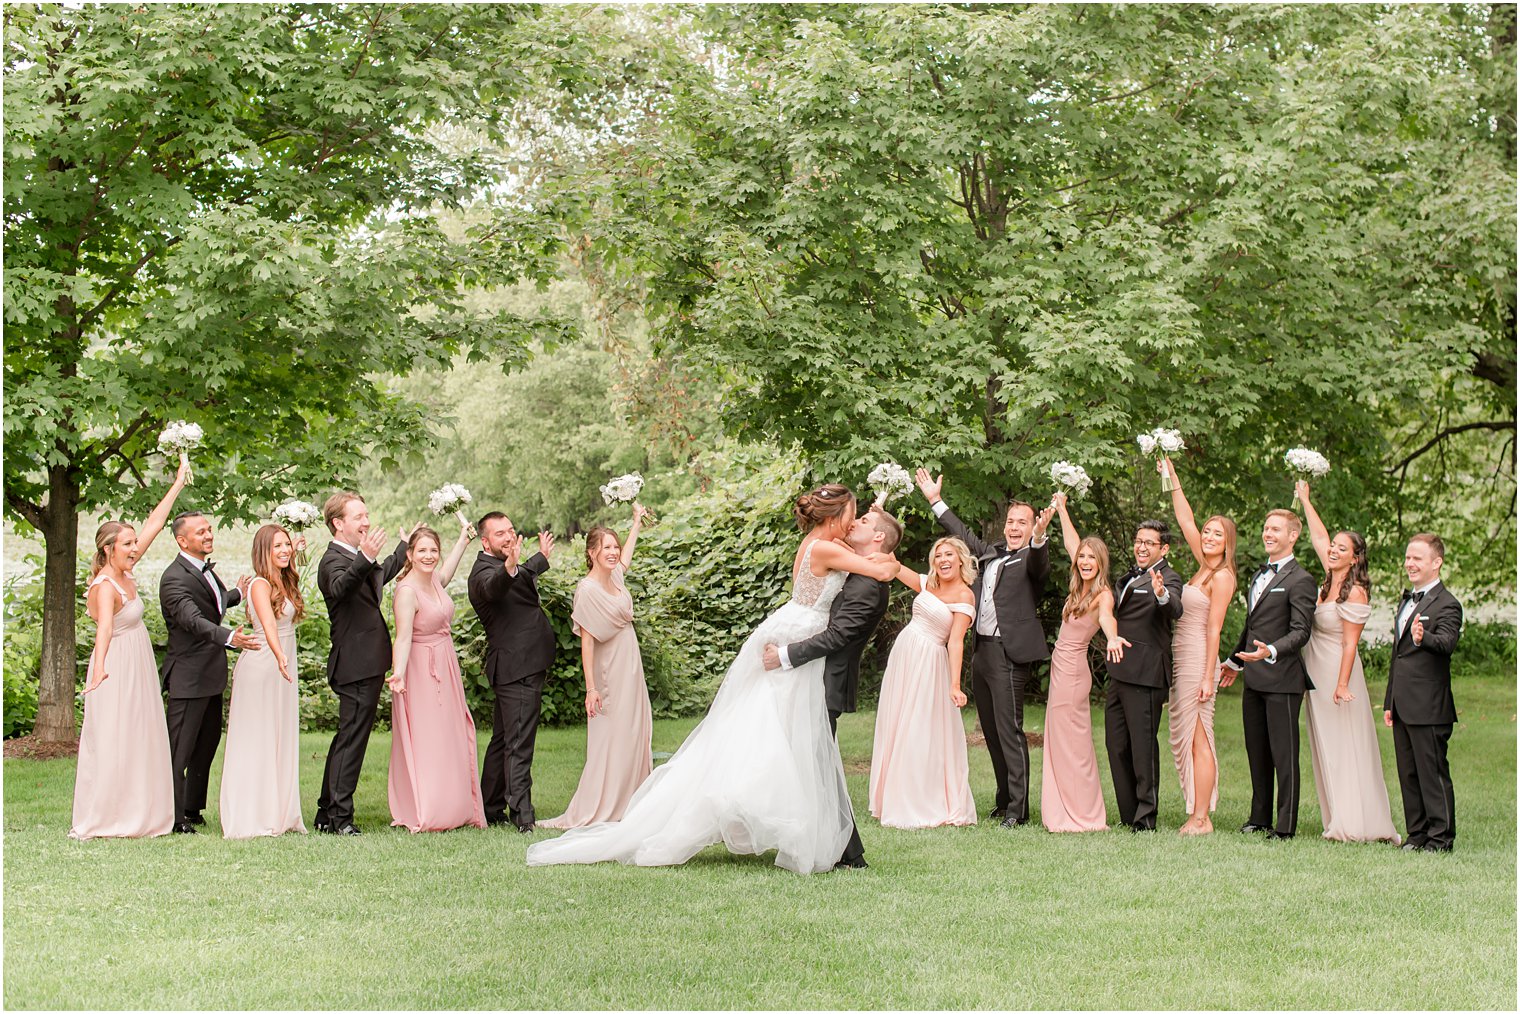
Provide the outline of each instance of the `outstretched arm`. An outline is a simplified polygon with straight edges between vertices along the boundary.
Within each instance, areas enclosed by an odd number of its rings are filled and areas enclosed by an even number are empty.
[[[1205,563],[1201,543],[1201,537],[1193,510],[1182,489],[1174,464],[1168,456],[1157,463],[1157,470],[1172,479],[1172,501],[1174,513],[1185,540],[1195,560],[1201,567]]]
[[[180,465],[175,478],[169,490],[147,519],[138,534],[138,558],[145,556],[149,548],[169,519],[176,499],[191,477],[188,459],[182,456]]]
[[[1331,540],[1328,530],[1311,502],[1309,485],[1307,481],[1300,479],[1295,484],[1296,493],[1303,506],[1312,544],[1320,563],[1328,575],[1329,567],[1328,552]]]
[[[648,511],[640,504],[636,502],[633,505],[633,519],[628,536],[622,548],[621,561],[625,571],[630,567],[644,518]]]
[[[876,559],[861,556],[852,550],[835,542],[820,538],[812,546],[812,563],[833,570],[839,570],[867,576],[882,582],[889,582],[898,577],[899,566],[893,558]]]
[[[468,546],[474,535],[473,528],[466,522],[462,522],[460,533],[448,557],[440,568],[438,576],[441,584],[447,586],[454,576]]]

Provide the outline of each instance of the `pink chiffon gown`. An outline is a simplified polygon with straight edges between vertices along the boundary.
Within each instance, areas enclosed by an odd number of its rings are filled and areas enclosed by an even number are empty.
[[[1354,657],[1348,687],[1355,700],[1337,705],[1333,699],[1340,669],[1343,622],[1365,624],[1371,613],[1369,604],[1321,602],[1316,607],[1311,636],[1301,655],[1315,688],[1306,694],[1307,728],[1313,771],[1326,839],[1348,842],[1401,841],[1393,823],[1375,722],[1359,654]]]
[[[587,722],[587,759],[577,788],[564,814],[538,823],[540,827],[566,829],[608,821],[620,821],[633,795],[651,772],[652,714],[637,637],[634,629],[632,599],[624,584],[624,568],[618,566],[611,575],[616,592],[611,594],[590,575],[578,583],[571,614],[576,635],[588,632],[595,641],[593,682],[602,698],[603,712]]]
[[[945,603],[926,589],[926,576],[918,575],[920,592],[914,599],[911,619],[892,646],[880,691],[869,780],[869,809],[884,827],[911,828],[975,824],[977,819],[970,787],[966,736],[960,710],[951,701],[948,644],[954,613],[975,617],[971,605]]]
[[[1095,612],[1086,616],[1062,621],[1052,652],[1042,760],[1041,815],[1042,825],[1051,832],[1079,832],[1107,830],[1106,809],[1093,740],[1090,698],[1092,675],[1088,659],[1088,645],[1100,626]]]
[[[140,596],[128,599],[122,587],[102,574],[90,586],[109,580],[122,600],[113,616],[112,633],[106,656],[107,679],[84,697],[84,716],[79,747],[70,837],[81,840],[103,837],[151,837],[170,833],[174,820],[174,799],[168,730],[153,649],[143,618],[144,607]],[[93,653],[88,678],[93,679]]]
[[[455,610],[454,602],[435,576],[430,594],[419,592],[405,677],[405,693],[393,695],[391,753],[388,780],[388,794],[393,826],[403,826],[414,832],[447,830],[465,826],[486,827],[476,767],[478,754],[475,725],[465,699],[461,672],[450,629]]]
[[[286,601],[276,624],[276,636],[293,679],[287,681],[281,674],[255,610],[248,609],[252,636],[261,644],[261,650],[241,652],[234,667],[220,795],[220,818],[225,839],[240,839],[280,835],[290,831],[305,834],[299,791],[299,684],[296,672],[297,648],[293,604]]]
[[[1193,815],[1195,795],[1193,764],[1193,752],[1196,739],[1201,736],[1208,753],[1214,757],[1216,773],[1218,769],[1214,730],[1215,696],[1200,702],[1199,692],[1204,680],[1214,681],[1215,660],[1207,658],[1207,633],[1210,596],[1200,588],[1188,583],[1182,593],[1183,612],[1176,624],[1173,635],[1173,678],[1169,702],[1169,740],[1187,813]],[[1209,813],[1216,810],[1218,801],[1218,779],[1216,775],[1208,806]]]

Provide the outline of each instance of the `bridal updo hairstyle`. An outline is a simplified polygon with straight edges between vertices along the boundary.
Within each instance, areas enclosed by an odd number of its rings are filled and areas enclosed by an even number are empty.
[[[853,512],[856,504],[855,497],[847,487],[835,482],[821,486],[797,498],[794,509],[794,514],[799,528],[806,532],[834,518],[842,517],[847,512]]]
[[[91,577],[92,581],[106,565],[118,539],[122,531],[132,529],[132,525],[119,521],[106,521],[99,526],[95,538],[96,549],[92,559]]]

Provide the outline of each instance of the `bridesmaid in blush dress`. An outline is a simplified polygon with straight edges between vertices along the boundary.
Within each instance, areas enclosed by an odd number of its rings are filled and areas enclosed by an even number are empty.
[[[960,686],[964,636],[974,617],[974,597],[971,587],[978,565],[963,540],[946,536],[935,541],[930,554],[931,573],[923,576],[901,565],[897,579],[919,592],[913,601],[912,618],[892,646],[880,691],[869,780],[869,810],[886,827],[911,828],[976,824],[977,817],[970,789],[966,734],[959,709],[968,701]]]
[[[85,710],[78,755],[70,837],[81,841],[101,837],[151,837],[169,833],[174,825],[174,798],[169,740],[155,657],[143,617],[144,607],[133,577],[133,568],[166,524],[178,495],[191,478],[184,456],[171,488],[146,521],[140,534],[130,524],[108,520],[98,528],[86,609],[98,628],[84,692]]]
[[[447,830],[465,826],[486,827],[480,787],[476,778],[477,748],[476,728],[465,699],[460,666],[450,632],[455,606],[446,589],[475,532],[461,519],[461,531],[447,559],[440,564],[441,540],[436,531],[420,525],[409,537],[407,560],[394,592],[395,632],[392,675],[386,680],[392,691],[392,740],[387,792],[394,826],[403,826],[414,832]]]
[[[580,636],[586,684],[587,759],[575,793],[563,815],[538,823],[545,828],[569,829],[606,821],[620,821],[631,798],[651,772],[652,715],[636,631],[633,625],[633,602],[624,582],[647,510],[634,502],[632,524],[626,542],[621,545],[613,529],[596,525],[587,536],[588,575],[576,585],[572,615],[575,632]]]
[[[1208,834],[1213,830],[1210,814],[1218,807],[1217,755],[1214,732],[1214,716],[1220,639],[1226,614],[1237,585],[1235,556],[1237,531],[1234,521],[1222,515],[1213,515],[1199,528],[1170,458],[1158,462],[1158,470],[1172,479],[1172,500],[1177,521],[1198,567],[1182,593],[1183,612],[1173,632],[1173,678],[1169,702],[1169,738],[1188,816],[1178,833],[1185,836]]]
[[[1301,655],[1314,687],[1306,695],[1308,737],[1325,838],[1345,842],[1385,841],[1397,844],[1401,841],[1393,823],[1375,724],[1357,645],[1371,610],[1366,540],[1357,532],[1340,531],[1332,538],[1311,501],[1308,482],[1298,481],[1296,490],[1305,512],[1312,543],[1326,574],[1316,606],[1311,635]]]
[[[1043,827],[1052,832],[1107,831],[1106,810],[1092,732],[1091,705],[1092,672],[1088,659],[1089,643],[1101,626],[1107,640],[1109,659],[1119,661],[1127,641],[1118,636],[1112,591],[1108,581],[1109,551],[1099,537],[1080,538],[1067,510],[1065,493],[1057,493],[1052,502],[1060,516],[1064,546],[1071,561],[1068,596],[1062,611],[1062,622],[1052,653],[1042,761],[1041,816]]]
[[[304,536],[293,541],[288,530],[272,523],[255,532],[251,560],[256,575],[249,587],[249,612],[253,634],[264,650],[241,653],[234,668],[220,796],[220,818],[225,839],[277,836],[293,830],[305,835],[299,796],[299,685],[296,679],[297,647],[295,625],[306,615],[293,557],[305,548]]]

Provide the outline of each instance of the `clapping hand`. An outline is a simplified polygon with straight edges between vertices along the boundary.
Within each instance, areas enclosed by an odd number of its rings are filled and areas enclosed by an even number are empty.
[[[538,541],[539,553],[543,555],[548,560],[554,548],[555,540],[553,534],[548,531],[540,531],[538,534]]]
[[[932,477],[928,470],[920,467],[915,470],[915,480],[918,487],[921,492],[931,504],[939,501],[942,495],[943,475],[936,478]]]
[[[363,554],[371,560],[378,560],[381,551],[385,543],[386,533],[383,528],[372,527],[361,537],[359,548]]]
[[[1130,642],[1121,636],[1118,636],[1109,641],[1105,653],[1107,661],[1116,663],[1122,661],[1124,648],[1132,646]]]

